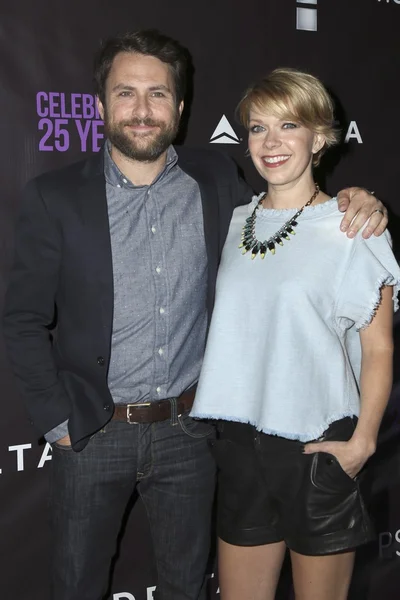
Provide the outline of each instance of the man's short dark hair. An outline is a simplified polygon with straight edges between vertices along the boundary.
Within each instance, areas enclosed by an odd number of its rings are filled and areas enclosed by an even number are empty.
[[[185,96],[187,81],[187,74],[190,58],[188,51],[175,40],[162,34],[156,30],[142,30],[134,32],[123,33],[109,38],[103,42],[95,59],[94,70],[95,91],[103,105],[105,104],[105,92],[106,82],[115,56],[121,52],[136,53],[155,57],[169,65],[174,81],[176,103],[178,106]]]

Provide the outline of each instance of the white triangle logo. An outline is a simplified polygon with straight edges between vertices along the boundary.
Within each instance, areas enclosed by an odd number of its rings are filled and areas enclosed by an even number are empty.
[[[212,135],[210,139],[210,143],[231,144],[236,144],[240,143],[239,139],[226,117],[227,116],[223,115]]]

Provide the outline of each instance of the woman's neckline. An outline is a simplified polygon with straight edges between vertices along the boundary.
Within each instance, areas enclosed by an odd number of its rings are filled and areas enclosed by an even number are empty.
[[[337,198],[335,197],[315,205],[311,205],[303,209],[300,219],[309,218],[313,218],[325,214],[331,213],[338,209]],[[257,218],[259,217],[269,219],[279,218],[284,217],[285,219],[289,218],[297,212],[302,207],[294,208],[281,208],[283,209],[266,208],[260,205],[257,212]],[[248,207],[248,211],[250,215],[254,210],[260,200],[265,195],[265,191],[258,195],[254,195]]]

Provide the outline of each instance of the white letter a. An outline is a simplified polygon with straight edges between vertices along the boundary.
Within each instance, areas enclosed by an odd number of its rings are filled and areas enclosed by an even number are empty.
[[[357,125],[356,121],[351,121],[345,138],[345,143],[348,143],[350,139],[356,139],[360,145],[361,143],[362,145],[363,141],[360,132]]]

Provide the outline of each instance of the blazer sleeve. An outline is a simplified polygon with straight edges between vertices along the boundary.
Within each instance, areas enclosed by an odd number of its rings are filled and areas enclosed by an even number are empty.
[[[61,233],[51,217],[40,192],[37,180],[33,180],[25,187],[15,234],[15,255],[6,296],[3,322],[7,353],[20,390],[33,423],[42,435],[68,419],[70,410],[69,399],[59,378],[53,356],[49,328],[54,318],[56,297],[61,259]]]
[[[234,207],[245,205],[250,203],[254,194],[254,192],[250,185],[246,183],[244,179],[238,174],[238,197]]]
[[[232,196],[232,202],[233,208],[244,205],[249,204],[254,196],[254,192],[250,185],[241,177],[237,164],[228,154],[224,153],[219,153],[224,159],[226,164],[229,168],[229,177],[234,189]]]

